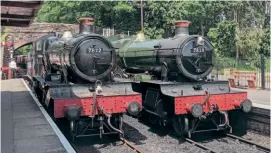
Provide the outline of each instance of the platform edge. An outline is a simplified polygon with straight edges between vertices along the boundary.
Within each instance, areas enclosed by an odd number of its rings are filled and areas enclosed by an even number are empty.
[[[271,110],[270,106],[268,105],[260,104],[256,103],[252,103],[252,106],[255,107],[265,109]]]
[[[27,84],[26,83],[23,79],[21,79],[27,89],[37,105],[38,105],[42,113],[50,125],[53,129],[63,146],[65,148],[68,153],[76,153],[76,152],[72,146],[70,144],[66,138],[62,133],[60,130],[51,118],[47,113],[45,109],[43,108],[41,104],[31,91]]]

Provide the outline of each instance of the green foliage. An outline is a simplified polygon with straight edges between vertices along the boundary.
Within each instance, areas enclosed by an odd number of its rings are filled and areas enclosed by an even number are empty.
[[[261,50],[261,45],[260,45],[262,41],[263,34],[263,30],[259,28],[251,28],[247,29],[243,29],[239,32],[238,33],[238,37],[237,46],[239,49],[240,56],[244,58],[253,57],[255,57],[254,58],[258,56],[259,58],[260,48]]]
[[[83,16],[89,16],[94,15],[94,10],[92,10],[94,6],[92,6],[96,3],[92,2],[88,2],[82,1],[83,2],[69,1],[46,1],[44,5],[42,7],[38,14],[38,21],[54,22],[71,23],[77,23],[76,18]]]
[[[270,57],[270,28],[266,28],[265,30],[264,28],[264,34],[261,41],[261,45],[259,46],[261,46],[260,51],[261,53],[265,54],[265,55]]]
[[[190,33],[195,34],[201,34],[203,26],[206,16],[206,12],[202,2],[187,2],[183,4],[184,9],[183,14],[183,19],[189,20],[191,22],[190,29]]]
[[[166,2],[158,1],[154,2],[152,1],[148,1],[145,6],[144,9],[144,27],[145,27],[144,31],[146,35],[153,39],[164,37],[167,37],[172,35],[173,30],[172,26],[174,21],[182,19],[181,18],[183,9],[182,8],[182,3],[184,2],[174,1]]]
[[[227,20],[235,20],[238,26],[238,28],[245,28],[263,25],[264,20],[265,4],[267,2],[263,1],[233,1],[229,2],[225,1],[220,3],[223,5],[223,11],[226,13],[224,13]]]
[[[140,22],[137,21],[140,21],[140,10],[139,12],[138,8],[134,7],[134,5],[129,3],[120,1],[115,4],[112,10],[113,14],[111,14],[112,22],[114,24],[112,24],[114,28],[119,30],[120,29],[124,31],[134,31],[132,32],[138,31]],[[107,24],[108,26],[109,27],[113,27],[111,26]]]
[[[73,23],[77,23],[76,19],[80,17],[93,17],[96,26],[105,27],[111,27],[117,29],[135,31],[139,30],[139,25],[140,17],[140,13],[137,8],[134,7],[134,5],[126,2],[121,2],[113,1],[115,2],[105,1],[45,1],[45,2],[38,14],[38,22],[50,22]]]
[[[259,52],[268,53],[270,52],[270,30],[269,28],[262,30],[261,28],[264,23],[265,13],[265,7],[266,1],[186,1],[143,1],[144,25],[144,32],[146,36],[155,39],[170,37],[174,35],[174,21],[179,20],[189,20],[191,23],[189,30],[190,34],[201,34],[208,37],[216,48],[217,56],[235,58],[237,49],[240,53],[239,56],[245,58],[259,56]],[[110,27],[115,29],[119,33],[125,31],[129,31],[134,34],[141,30],[140,23],[140,1],[56,1],[45,1],[45,2],[38,14],[38,21],[45,22],[77,23],[76,18],[92,16],[95,20],[95,25],[102,27]]]
[[[234,57],[236,48],[235,43],[236,42],[235,35],[235,26],[236,26],[235,22],[231,21],[225,21],[218,23],[216,28],[211,28],[208,33],[208,36],[215,48],[215,54],[221,57]]]
[[[11,30],[10,28],[2,28],[5,30],[1,31],[1,43],[3,40],[4,42],[7,35],[8,37],[8,35]]]
[[[14,52],[14,56],[17,55],[25,55],[30,51],[32,50],[32,45],[28,45],[24,46],[18,49]]]

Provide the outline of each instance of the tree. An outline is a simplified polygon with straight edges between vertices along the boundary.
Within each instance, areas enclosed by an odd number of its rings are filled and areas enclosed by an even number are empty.
[[[150,37],[151,38],[160,38],[165,37],[172,36],[173,28],[173,23],[174,21],[182,19],[182,10],[183,12],[182,6],[182,2],[177,1],[163,2],[158,2],[148,1],[145,6],[144,9],[144,26],[145,28],[144,33]]]
[[[260,28],[246,28],[248,29],[243,29],[239,31],[238,35],[237,46],[239,49],[239,51],[240,57],[245,58],[254,58],[259,57],[259,52],[260,54],[262,40],[263,34],[263,30]]]
[[[235,48],[236,50],[235,43],[236,43],[235,32],[236,23],[233,21],[224,21],[219,23],[218,23],[216,28],[211,28],[207,34],[208,36],[215,48],[215,52],[217,56],[224,57],[234,57],[235,53]]]
[[[194,2],[174,1],[163,2],[161,1],[144,1],[144,34],[152,39],[172,37],[174,34],[174,21],[179,20],[189,20],[191,23],[189,30],[190,34],[198,34],[208,36],[216,47],[217,55],[231,57],[239,56],[248,57],[253,57],[259,53],[260,47],[259,43],[264,43],[264,50],[268,50],[267,44],[269,40],[266,34],[263,37],[263,32],[261,29],[264,23],[264,9],[267,1],[235,1],[231,2],[227,1],[198,1]],[[45,1],[45,2],[38,14],[38,21],[72,23],[77,23],[76,18],[81,17],[91,16],[95,18],[95,25],[102,27],[110,27],[115,29],[119,33],[125,31],[129,31],[134,33],[141,30],[140,23],[140,9],[139,5],[140,1],[79,1],[75,2],[71,1]]]
[[[25,55],[30,51],[32,50],[32,45],[28,45],[24,46],[18,49],[14,52],[14,56],[19,55]]]
[[[260,46],[261,46],[260,51],[260,53],[264,53],[263,54],[270,57],[270,28],[266,28],[265,30],[264,28],[264,34],[262,38]]]

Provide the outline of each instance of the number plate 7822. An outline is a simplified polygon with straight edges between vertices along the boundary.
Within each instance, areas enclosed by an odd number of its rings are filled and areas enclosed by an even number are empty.
[[[87,48],[86,53],[102,53],[103,52],[103,48]]]

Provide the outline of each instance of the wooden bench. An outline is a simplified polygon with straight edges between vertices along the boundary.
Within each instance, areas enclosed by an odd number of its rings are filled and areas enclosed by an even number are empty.
[[[230,87],[235,88],[237,87],[236,83],[240,81],[238,80],[247,80],[248,84],[248,89],[256,89],[256,80],[257,72],[247,71],[234,71],[233,74],[234,79],[233,77],[233,79],[229,79],[229,81]]]

